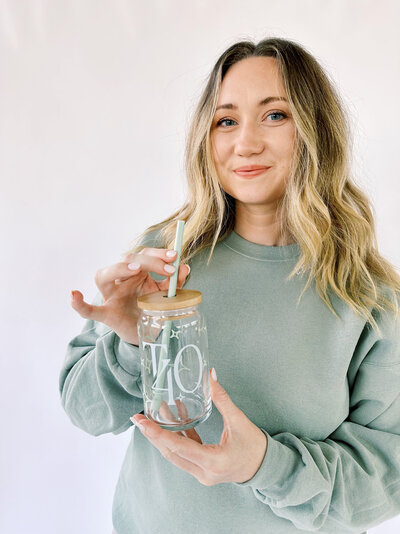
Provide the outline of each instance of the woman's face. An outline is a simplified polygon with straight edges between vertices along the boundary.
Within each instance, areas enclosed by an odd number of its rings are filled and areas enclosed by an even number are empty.
[[[232,66],[227,72],[222,82],[216,111],[210,132],[213,158],[223,190],[243,204],[258,204],[274,209],[277,202],[284,194],[294,150],[295,126],[286,100],[270,101],[266,103],[260,103],[270,97],[287,98],[274,57],[252,57],[240,61]],[[234,172],[238,168],[252,165],[266,166],[271,168],[251,177],[247,177]]]

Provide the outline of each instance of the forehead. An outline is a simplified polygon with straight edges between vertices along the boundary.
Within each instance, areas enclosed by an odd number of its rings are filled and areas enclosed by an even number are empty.
[[[219,95],[218,104],[225,103],[227,98],[231,103],[233,99],[248,98],[253,95],[260,99],[269,96],[286,96],[286,94],[281,76],[279,70],[277,62],[273,57],[251,57],[241,60],[230,67],[222,81]]]

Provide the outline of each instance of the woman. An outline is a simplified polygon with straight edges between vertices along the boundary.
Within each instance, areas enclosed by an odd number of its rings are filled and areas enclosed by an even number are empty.
[[[334,86],[312,55],[296,42],[275,38],[255,43],[236,42],[221,55],[213,69],[193,119],[187,142],[186,169],[189,186],[189,201],[171,217],[149,228],[140,237],[140,244],[127,252],[122,261],[95,274],[99,293],[91,306],[79,291],[73,292],[72,307],[87,320],[81,333],[70,342],[60,380],[62,403],[73,423],[92,435],[123,432],[134,422],[140,431],[133,432],[114,497],[113,522],[116,533],[252,533],[289,534],[293,532],[358,533],[400,513],[400,383],[399,274],[377,251],[374,223],[369,200],[350,178],[350,134],[344,109]],[[135,299],[140,295],[168,288],[170,255],[178,218],[186,221],[177,287],[201,290],[208,328],[210,364],[219,374],[210,380],[214,410],[207,421],[185,433],[165,431],[144,417],[137,332],[138,310]]]

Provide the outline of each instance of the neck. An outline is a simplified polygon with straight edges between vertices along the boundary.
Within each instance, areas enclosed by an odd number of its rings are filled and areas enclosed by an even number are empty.
[[[281,234],[280,220],[276,220],[275,216],[269,216],[265,214],[259,216],[252,214],[252,216],[247,215],[247,216],[238,217],[236,212],[234,231],[243,238],[254,243],[269,246],[285,246],[296,242],[290,236]]]

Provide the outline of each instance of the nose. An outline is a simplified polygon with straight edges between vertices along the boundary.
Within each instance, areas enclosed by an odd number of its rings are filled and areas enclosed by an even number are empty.
[[[246,124],[242,124],[235,143],[235,154],[241,156],[247,157],[254,153],[258,154],[262,152],[264,148],[264,141],[261,133],[258,126],[255,124],[248,123]]]

